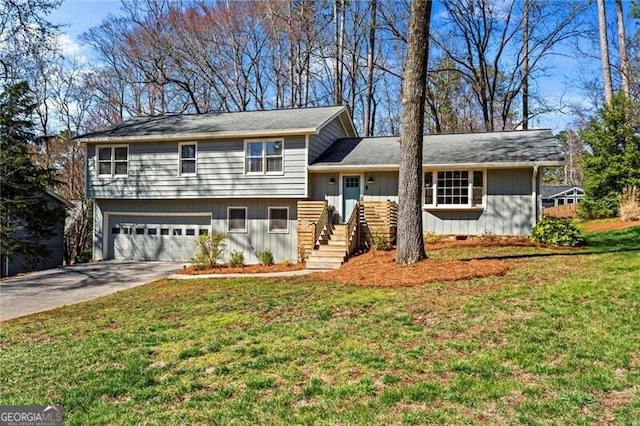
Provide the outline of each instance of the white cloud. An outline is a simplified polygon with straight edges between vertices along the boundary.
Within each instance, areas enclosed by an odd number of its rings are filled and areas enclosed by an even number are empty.
[[[62,33],[57,38],[57,44],[61,52],[64,57],[70,59],[74,59],[81,63],[86,63],[88,59],[87,58],[84,53],[84,47],[79,43],[70,37],[68,34]]]

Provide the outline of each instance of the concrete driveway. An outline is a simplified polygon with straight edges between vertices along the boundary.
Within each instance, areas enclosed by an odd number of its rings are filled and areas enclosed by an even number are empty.
[[[85,264],[36,272],[21,276],[0,281],[0,321],[26,315],[88,300],[148,283],[172,274],[182,267],[182,263],[170,262],[107,261],[91,264]]]

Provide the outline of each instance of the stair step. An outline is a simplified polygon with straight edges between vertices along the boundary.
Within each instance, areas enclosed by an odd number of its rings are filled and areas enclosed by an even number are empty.
[[[308,259],[310,260],[329,261],[339,261],[341,262],[345,260],[347,254],[343,253],[336,254],[330,253],[326,253],[312,252]]]
[[[339,253],[346,254],[346,250],[344,246],[344,245],[319,244],[317,251],[322,252]]]
[[[306,265],[306,269],[311,270],[317,270],[338,269],[342,264],[342,262],[327,262],[311,261],[311,259],[308,259]]]

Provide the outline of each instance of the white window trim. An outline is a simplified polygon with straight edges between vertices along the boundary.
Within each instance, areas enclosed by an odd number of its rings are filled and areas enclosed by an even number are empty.
[[[128,176],[129,168],[129,144],[118,144],[116,145],[96,145],[95,150],[95,160],[96,176],[101,177],[107,177]],[[115,148],[127,148],[127,157],[125,161],[127,165],[127,174],[115,174]],[[100,167],[99,150],[108,148],[111,150],[110,165],[110,174],[100,174]],[[124,161],[120,160],[119,163]]]
[[[284,175],[285,161],[285,143],[284,138],[261,138],[259,139],[245,139],[244,142],[243,158],[244,166],[244,175]],[[280,142],[282,145],[282,171],[272,171],[270,172],[266,171],[267,166],[267,162],[266,147],[267,142]],[[255,143],[260,141],[262,145],[262,171],[254,172],[248,171],[247,166],[247,145],[250,143]]]
[[[476,211],[485,210],[487,202],[486,196],[487,192],[487,169],[473,168],[475,169],[447,169],[427,170],[423,171],[423,178],[426,173],[432,173],[432,182],[433,204],[426,204],[426,200],[424,200],[424,184],[422,192],[423,202],[423,208],[426,210],[459,210]],[[467,204],[437,204],[437,172],[448,172],[450,171],[466,171],[471,178],[468,184],[468,197]],[[473,206],[473,175],[475,171],[483,172],[483,183],[482,204]]]
[[[197,141],[195,142],[182,142],[178,143],[178,176],[196,176],[198,168],[198,145]],[[182,173],[182,163],[184,159],[181,157],[182,151],[182,145],[195,145],[195,158],[193,159],[195,162],[195,173]],[[191,159],[185,159],[188,160],[193,160]]]
[[[228,206],[227,209],[227,232],[230,233],[247,233],[248,231],[248,210],[246,206]],[[230,229],[230,210],[233,209],[240,209],[244,210],[245,214],[245,228],[241,230],[239,229],[233,229],[235,230]]]
[[[268,233],[273,234],[287,234],[290,232],[289,228],[290,228],[289,224],[290,220],[289,211],[289,207],[285,206],[269,206],[268,209],[267,227]],[[286,223],[286,229],[272,230],[270,225],[271,217],[271,211],[275,209],[280,210],[286,210],[287,214]]]

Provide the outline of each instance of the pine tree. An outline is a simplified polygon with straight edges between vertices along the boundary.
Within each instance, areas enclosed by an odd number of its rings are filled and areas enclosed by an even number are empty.
[[[583,157],[583,172],[585,176],[585,197],[581,203],[581,216],[592,218],[616,216],[618,212],[618,197],[624,187],[631,186],[640,186],[640,126],[638,104],[632,105],[628,99],[622,94],[616,94],[613,98],[611,104],[604,106],[597,117],[592,119],[585,130],[580,133],[582,138],[590,149]]]
[[[11,256],[19,252],[32,262],[47,255],[43,240],[53,235],[55,227],[64,216],[64,209],[56,204],[47,202],[43,196],[45,191],[56,183],[54,170],[40,167],[33,162],[30,144],[34,143],[35,137],[33,132],[34,124],[31,117],[37,106],[32,100],[27,82],[21,82],[8,86],[0,96],[0,254]]]

